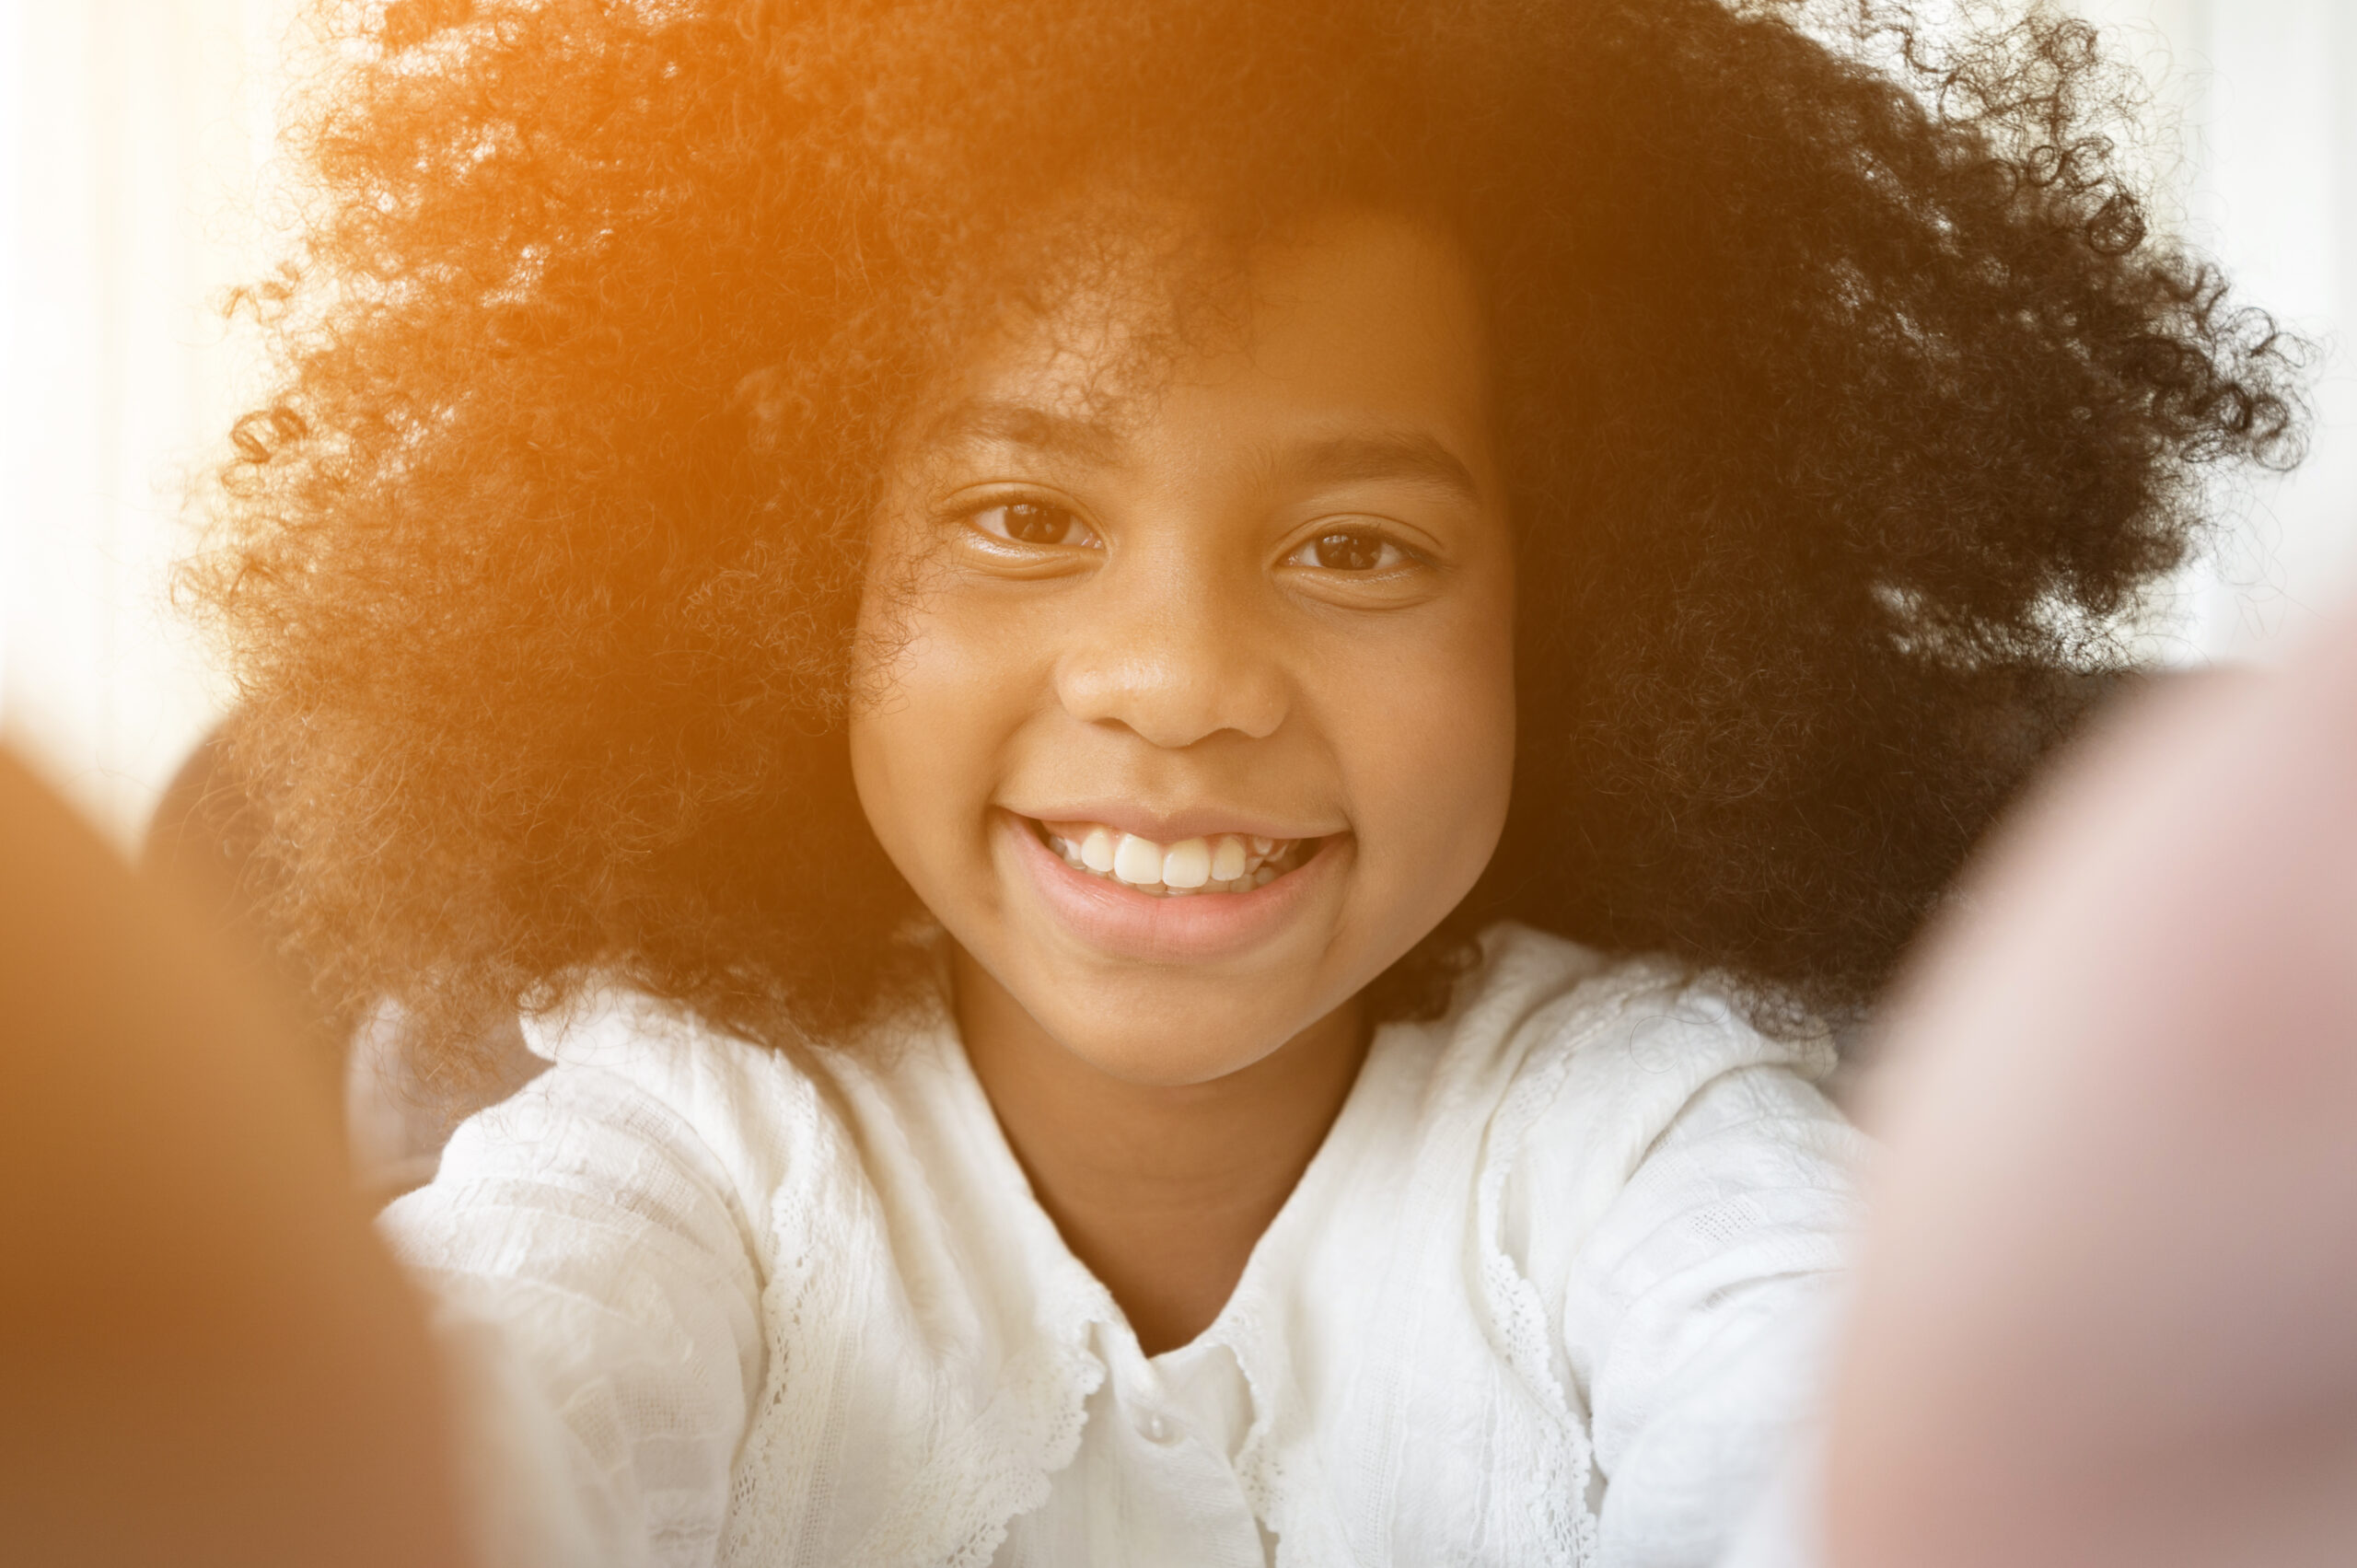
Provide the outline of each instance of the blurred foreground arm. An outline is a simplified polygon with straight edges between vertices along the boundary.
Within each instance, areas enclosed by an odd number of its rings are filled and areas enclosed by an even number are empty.
[[[463,1562],[445,1434],[442,1381],[417,1303],[370,1232],[336,1140],[334,1088],[221,958],[150,895],[63,806],[0,754],[0,1560],[40,1564],[439,1564]]]
[[[2161,1568],[2201,1563],[2268,1568],[2357,1562],[2357,617],[2348,615],[2281,675],[2168,694],[2087,746],[2078,766],[2011,830],[1894,1015],[1891,1070],[1870,1120],[1890,1144],[1828,1442],[1827,1537],[1835,1568]]]

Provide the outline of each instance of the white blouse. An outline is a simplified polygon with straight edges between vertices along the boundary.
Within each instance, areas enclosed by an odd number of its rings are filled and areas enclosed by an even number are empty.
[[[1656,960],[1609,960],[1553,937],[1503,926],[1445,1019],[1383,1026],[1337,1121],[1212,1326],[1188,1346],[1146,1358],[1109,1294],[1066,1249],[1013,1157],[953,1029],[938,1006],[859,1049],[777,1052],[750,1046],[637,993],[597,993],[529,1031],[553,1069],[458,1132],[432,1184],[393,1203],[381,1223],[401,1258],[437,1295],[441,1330],[462,1366],[485,1548],[497,1564],[987,1565],[1706,1564],[1790,1546],[1737,1538],[1786,1531],[1771,1498],[1812,1398],[1813,1344],[1856,1216],[1857,1137],[1810,1085],[1833,1061],[1826,1040],[1771,1040],[1746,1026],[1721,995]]]

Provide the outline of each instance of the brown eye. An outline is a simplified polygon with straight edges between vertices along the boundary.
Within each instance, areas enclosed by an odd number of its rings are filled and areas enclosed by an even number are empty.
[[[974,513],[970,520],[983,532],[1015,542],[1037,545],[1096,545],[1095,537],[1082,521],[1066,508],[1038,502],[1008,502]]]
[[[1340,530],[1318,537],[1295,553],[1295,561],[1329,570],[1351,572],[1366,572],[1400,563],[1405,554],[1382,534],[1367,530]]]

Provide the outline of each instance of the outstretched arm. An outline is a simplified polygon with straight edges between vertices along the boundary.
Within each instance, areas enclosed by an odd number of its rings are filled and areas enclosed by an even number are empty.
[[[2009,833],[1899,1006],[1875,1129],[1890,1141],[1827,1453],[1828,1541],[1836,1568],[2149,1568],[2222,1563],[2255,1568],[2357,1562],[2357,616],[2348,616],[2282,675],[2175,693],[2113,729]]]
[[[150,1562],[246,1568],[462,1563],[440,1377],[416,1301],[370,1233],[341,1156],[331,1076],[238,981],[239,969],[157,900],[18,764],[0,754],[0,1559],[48,1565]]]

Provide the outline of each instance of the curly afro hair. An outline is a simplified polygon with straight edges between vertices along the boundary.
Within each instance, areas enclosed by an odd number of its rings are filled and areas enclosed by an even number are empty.
[[[2294,459],[2297,356],[2262,315],[2229,310],[2214,271],[2150,231],[2105,134],[2134,96],[2083,24],[2038,13],[1943,42],[1895,8],[1651,0],[406,0],[319,9],[330,61],[294,134],[312,194],[303,252],[251,301],[271,324],[281,379],[234,431],[214,546],[189,571],[242,684],[234,742],[287,875],[280,918],[341,995],[399,997],[447,1040],[602,968],[769,1042],[848,1028],[905,981],[915,904],[858,814],[842,726],[866,524],[895,424],[990,314],[1036,297],[1074,239],[1048,215],[1086,192],[1178,197],[1230,257],[1341,200],[1408,211],[1446,226],[1471,259],[1491,311],[1519,553],[1521,753],[1507,839],[1484,886],[1377,989],[1392,1014],[1431,1005],[1474,923],[1508,914],[1608,948],[1666,950],[1801,1006],[1868,996],[2052,728],[2064,677],[2115,663],[2142,595],[2200,541],[2206,464]]]

